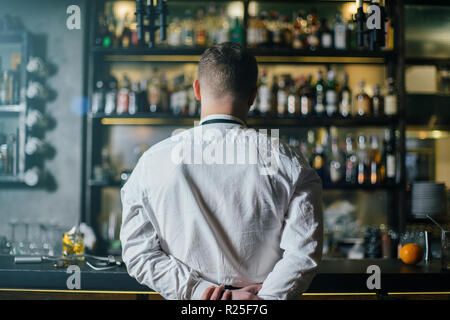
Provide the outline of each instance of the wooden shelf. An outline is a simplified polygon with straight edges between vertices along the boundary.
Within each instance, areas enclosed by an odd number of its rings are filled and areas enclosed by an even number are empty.
[[[307,127],[328,126],[351,127],[384,127],[398,124],[398,117],[351,117],[347,118],[337,117],[322,117],[312,116],[303,118],[297,117],[288,117],[284,118],[276,117],[249,117],[248,122],[249,126],[260,127],[296,127],[300,126]],[[115,115],[93,114],[90,116],[94,119],[99,119],[102,125],[151,125],[168,126],[175,125],[190,126],[194,125],[196,121],[200,121],[198,117],[183,116],[179,116],[164,114],[143,114],[131,116],[129,115]]]
[[[388,56],[394,54],[394,52],[373,52],[365,50],[343,50],[323,49],[315,51],[305,50],[299,50],[284,48],[268,48],[254,49],[250,48],[249,50],[256,58],[259,63],[288,64],[385,64]],[[103,55],[106,62],[155,62],[190,63],[197,63],[201,55],[206,48],[166,47],[161,47],[152,49],[141,47],[127,49],[94,47],[91,49],[94,54],[99,54]]]

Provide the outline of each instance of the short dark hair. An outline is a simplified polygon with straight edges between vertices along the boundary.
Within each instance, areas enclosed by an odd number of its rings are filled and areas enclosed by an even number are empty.
[[[205,83],[212,90],[214,95],[219,97],[226,94],[230,94],[239,100],[244,99],[248,99],[257,86],[258,70],[257,63],[255,57],[239,44],[231,42],[227,42],[218,44],[205,50],[200,59],[198,69],[198,78],[201,83]]]

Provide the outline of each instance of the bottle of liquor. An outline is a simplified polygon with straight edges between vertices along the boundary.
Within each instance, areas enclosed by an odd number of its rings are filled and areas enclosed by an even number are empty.
[[[388,78],[386,82],[387,82],[388,91],[385,97],[384,106],[384,112],[388,117],[395,116],[397,113],[397,94],[396,92],[393,78]]]
[[[307,162],[311,164],[312,162],[312,157],[314,146],[315,140],[314,135],[314,131],[312,130],[308,130],[307,135],[306,141],[301,141],[300,145],[300,149],[302,154]]]
[[[396,167],[397,163],[396,159],[395,140],[395,136],[394,131],[390,130],[391,129],[386,129],[385,133],[384,150],[384,159],[386,170],[385,168],[386,176],[386,183],[391,184],[395,183],[396,177]]]
[[[327,19],[322,19],[321,26],[319,30],[321,42],[320,43],[321,48],[325,49],[329,49],[332,48],[333,44],[333,38],[331,30],[328,25],[328,23]]]
[[[138,103],[137,101],[138,107],[138,112],[141,113],[147,112],[149,110],[148,103],[147,84],[147,79],[143,78],[140,81],[139,86],[139,90],[137,95]]]
[[[125,15],[124,20],[124,26],[121,37],[120,38],[120,43],[122,48],[129,48],[131,44],[131,40],[132,34],[130,26],[130,21],[129,23],[128,15]]]
[[[194,91],[192,84],[192,80],[190,76],[186,77],[185,89],[187,93],[188,107],[188,114],[189,116],[193,116],[197,115],[198,112],[197,107],[198,106]]]
[[[192,13],[190,10],[186,10],[184,16],[184,18],[182,24],[182,44],[185,46],[191,47],[195,45],[194,39],[195,41],[194,23],[192,15]]]
[[[366,116],[371,115],[370,108],[370,99],[368,95],[366,94],[364,89],[365,85],[365,84],[364,80],[360,80],[359,83],[359,91],[355,98],[356,102],[355,109],[357,115],[362,116]]]
[[[357,43],[356,26],[356,22],[351,19],[349,21],[348,19],[346,33],[347,45],[348,49],[353,50],[357,49],[358,48]]]
[[[91,112],[95,114],[96,113],[100,113],[104,112],[105,98],[104,85],[103,81],[100,80],[96,82],[96,87],[92,97],[92,101]]]
[[[105,94],[105,114],[108,115],[112,114],[116,111],[117,95],[117,81],[114,77],[110,77],[109,81],[108,82],[108,89],[106,93]]]
[[[196,46],[202,47],[206,46],[207,40],[207,32],[206,27],[204,23],[204,14],[203,10],[199,10],[197,13],[196,25],[195,30],[195,42]]]
[[[278,78],[277,104],[277,115],[281,117],[285,116],[287,111],[288,86],[288,83],[286,83],[288,80],[286,76],[283,75]]]
[[[288,82],[289,92],[288,90],[287,105],[287,111],[290,116],[298,116],[300,113],[299,103],[298,92],[295,81],[290,77],[289,76]]]
[[[312,51],[316,51],[320,44],[319,23],[316,10],[314,7],[309,14],[307,16],[307,31],[308,29],[307,36],[308,48]]]
[[[311,115],[313,111],[312,109],[313,103],[313,99],[311,91],[311,85],[312,77],[313,76],[309,75],[307,80],[305,77],[301,77],[299,81],[300,83],[299,89],[300,101],[300,110],[301,116],[302,116],[306,117]]]
[[[381,181],[381,174],[380,170],[381,164],[381,154],[379,149],[378,136],[374,134],[370,136],[370,152],[369,156],[370,166],[370,183],[373,184],[379,184]]]
[[[325,88],[323,78],[323,74],[321,70],[319,70],[317,74],[317,80],[314,88],[315,94],[315,105],[314,110],[317,116],[321,116],[324,114],[325,110],[325,105],[324,107],[325,101]]]
[[[345,24],[342,19],[341,13],[337,13],[333,28],[334,30],[334,48],[338,50],[344,50],[347,48],[346,39],[346,28]]]
[[[368,183],[369,179],[368,180],[369,174],[369,157],[367,149],[366,141],[366,137],[364,135],[360,135],[358,138],[358,144],[357,155],[358,159],[357,174],[357,181],[360,185]]]
[[[345,164],[345,182],[351,184],[356,184],[357,180],[357,164],[358,160],[356,155],[354,151],[353,145],[354,143],[353,138],[351,135],[347,135],[346,140]]]
[[[324,146],[325,145],[323,142],[326,138],[323,136],[326,134],[325,129],[323,129],[323,128],[319,130],[319,134],[318,139],[316,143],[315,149],[312,156],[312,166],[316,171],[320,178],[324,181],[325,175],[325,165],[326,161],[325,157]]]
[[[271,11],[270,13],[270,17],[269,28],[271,35],[271,43],[274,48],[277,48],[282,46],[282,25],[281,20],[279,14],[275,11]]]
[[[338,103],[337,98],[337,86],[335,80],[335,71],[333,70],[329,70],[327,74],[327,84],[325,97],[326,99],[326,112],[329,117],[332,117],[336,115],[338,110],[337,103]]]
[[[341,116],[346,117],[350,115],[351,113],[351,109],[352,105],[351,98],[352,96],[351,91],[348,86],[348,75],[345,73],[343,76],[342,88],[340,93],[339,112]]]
[[[159,75],[155,74],[153,74],[153,76],[150,81],[147,91],[149,104],[149,111],[153,113],[159,111],[160,105],[161,92],[160,90]]]
[[[380,86],[375,84],[373,92],[373,96],[371,100],[372,102],[372,108],[373,114],[375,117],[382,116],[384,112],[384,101],[383,96],[381,96],[380,90]]]
[[[117,94],[117,101],[116,110],[117,114],[121,114],[128,113],[129,103],[130,82],[129,78],[125,75],[124,75],[122,80],[122,84],[120,89]]]
[[[256,48],[258,44],[257,40],[257,32],[258,32],[257,28],[257,24],[256,17],[252,16],[249,16],[248,20],[247,37],[247,44],[249,48]]]
[[[219,21],[218,20],[216,7],[214,3],[210,3],[207,8],[207,12],[204,23],[207,31],[207,40],[206,42],[207,46],[211,46],[217,43],[218,43],[218,31],[220,27]]]
[[[297,49],[302,49],[304,46],[304,36],[303,29],[305,24],[306,26],[306,21],[303,16],[302,12],[298,12],[296,16],[295,17],[293,27],[293,39],[292,48]]]
[[[223,8],[219,8],[219,20],[220,28],[216,31],[218,32],[217,37],[217,43],[222,43],[230,41],[230,24],[226,15]]]
[[[98,23],[95,37],[94,42],[95,45],[100,47],[101,46],[103,45],[103,41],[105,36],[107,32],[107,26],[108,28],[106,21],[105,16],[103,12],[100,12],[97,19]]]
[[[257,110],[258,110],[260,114],[264,116],[269,114],[270,112],[271,107],[270,90],[267,81],[267,74],[265,70],[263,70],[260,79],[260,83],[258,91],[258,99]]]
[[[243,29],[241,25],[238,17],[236,17],[234,21],[233,27],[231,29],[230,38],[231,42],[233,42],[241,44],[243,43]]]
[[[329,175],[331,183],[338,183],[342,181],[343,175],[343,165],[342,167],[343,162],[342,155],[339,149],[337,136],[336,135],[332,135],[331,142],[331,155],[329,165]]]
[[[137,81],[133,81],[131,85],[131,89],[129,93],[129,100],[128,113],[131,115],[135,115],[138,111],[138,101],[139,89],[139,85]]]
[[[167,41],[169,46],[176,47],[177,47],[181,46],[182,42],[182,26],[179,18],[175,17],[169,25],[167,31],[168,37]]]
[[[169,108],[170,92],[169,92],[167,76],[165,72],[161,72],[160,81],[159,80],[160,88],[160,106],[159,111],[164,112],[169,112]],[[191,83],[187,85],[191,85],[193,83]]]
[[[276,115],[277,111],[278,101],[277,102],[278,90],[278,78],[280,78],[276,75],[274,75],[272,79],[271,96],[271,110],[269,113],[273,115]]]
[[[281,34],[282,32],[282,46],[284,47],[291,48],[292,46],[293,39],[292,28],[292,24],[289,17],[285,15],[282,19],[281,25],[282,29]]]

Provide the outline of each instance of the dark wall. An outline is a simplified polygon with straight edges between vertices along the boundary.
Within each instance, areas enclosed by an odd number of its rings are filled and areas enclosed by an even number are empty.
[[[81,187],[82,131],[82,117],[79,111],[79,100],[83,93],[83,76],[84,34],[86,30],[84,23],[84,17],[86,13],[85,0],[0,0],[0,16],[7,14],[20,17],[26,29],[30,31],[34,40],[37,52],[44,54],[44,58],[56,67],[56,73],[47,80],[48,86],[54,90],[56,96],[54,100],[46,104],[46,110],[54,119],[57,125],[51,130],[46,132],[45,139],[55,150],[55,154],[52,159],[45,161],[45,168],[54,177],[54,190],[44,188],[8,187],[0,186],[0,235],[8,235],[8,221],[12,219],[48,222],[52,220],[56,223],[65,226],[73,225],[79,216],[81,208],[80,199]],[[74,4],[80,6],[82,18],[81,30],[68,30],[66,26],[67,12],[67,7]]]

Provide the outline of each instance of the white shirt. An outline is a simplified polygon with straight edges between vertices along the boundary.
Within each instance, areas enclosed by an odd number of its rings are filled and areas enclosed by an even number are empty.
[[[131,276],[159,293],[167,299],[199,299],[208,286],[222,284],[240,287],[257,283],[264,283],[258,295],[264,299],[296,299],[307,289],[320,263],[322,250],[322,217],[321,198],[322,188],[320,179],[301,154],[276,137],[276,132],[270,137],[263,132],[248,129],[240,119],[226,115],[212,115],[201,120],[203,124],[173,136],[151,147],[140,159],[129,179],[121,191],[123,210],[120,238],[122,243],[122,257]],[[227,119],[238,123],[207,123],[215,119]]]

